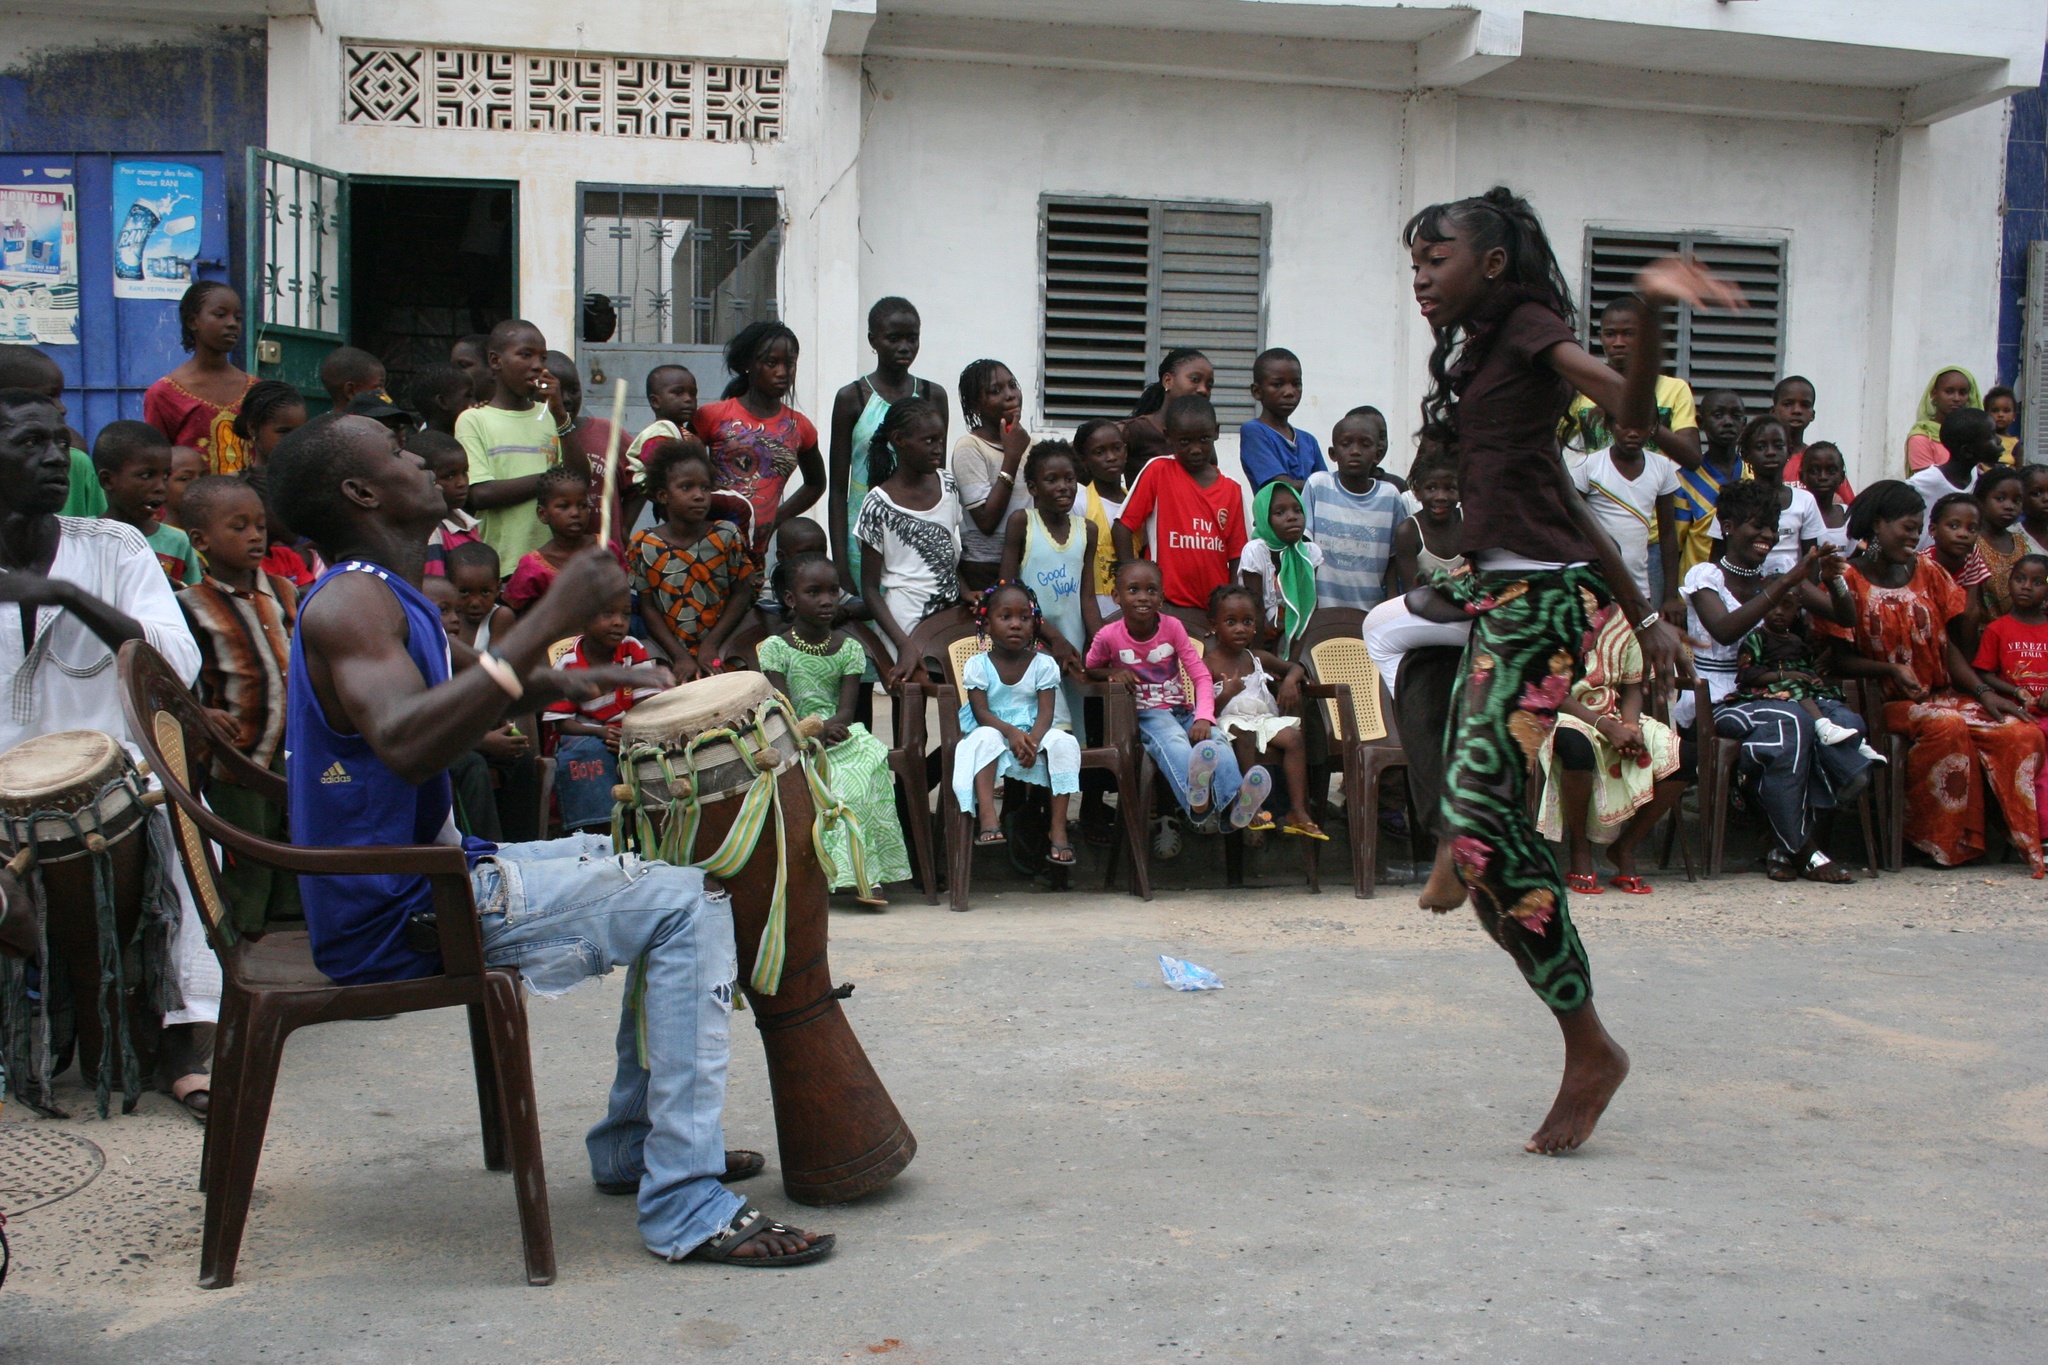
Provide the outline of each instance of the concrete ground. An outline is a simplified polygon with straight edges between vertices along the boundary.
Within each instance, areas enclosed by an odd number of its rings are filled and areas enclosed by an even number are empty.
[[[0,1359],[9,1362],[508,1362],[715,1361],[1171,1361],[2039,1360],[2047,1357],[2048,1041],[2043,888],[2013,867],[1908,873],[1846,888],[1776,885],[1747,873],[1696,886],[1665,874],[1649,899],[1609,894],[1574,906],[1594,960],[1600,1009],[1633,1055],[1636,1071],[1588,1149],[1562,1160],[1524,1155],[1519,1145],[1548,1105],[1561,1053],[1555,1028],[1468,914],[1433,920],[1396,884],[1362,903],[1335,877],[1311,898],[1273,855],[1252,889],[1173,890],[1218,881],[1183,863],[1154,902],[989,878],[969,916],[906,900],[884,915],[833,912],[835,976],[859,983],[850,1017],[922,1145],[914,1165],[884,1194],[837,1210],[801,1209],[781,1196],[761,1057],[748,1028],[736,1027],[728,1140],[771,1152],[771,1174],[750,1188],[776,1215],[840,1234],[836,1258],[786,1273],[661,1264],[640,1249],[629,1205],[591,1189],[579,1137],[604,1102],[619,980],[531,1011],[561,1280],[541,1290],[523,1284],[510,1182],[481,1168],[466,1039],[458,1013],[308,1029],[289,1048],[237,1286],[197,1289],[199,1129],[155,1096],[132,1118],[66,1124],[106,1149],[106,1172],[77,1194],[12,1222],[15,1272],[0,1295]],[[1194,996],[1161,988],[1159,952],[1212,966],[1228,989]]]

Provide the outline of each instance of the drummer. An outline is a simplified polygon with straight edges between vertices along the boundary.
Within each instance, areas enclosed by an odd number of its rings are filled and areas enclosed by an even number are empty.
[[[428,538],[447,510],[432,473],[385,428],[364,417],[330,414],[297,429],[271,455],[269,488],[288,524],[311,538],[333,567],[303,597],[288,675],[287,760],[292,839],[305,845],[395,845],[457,841],[447,767],[508,715],[622,686],[667,682],[659,666],[603,666],[568,672],[543,667],[549,643],[574,633],[627,586],[615,559],[595,547],[569,560],[547,594],[468,669],[452,678],[440,612],[420,592]],[[638,1192],[640,1236],[652,1254],[756,1267],[789,1265],[825,1256],[833,1238],[782,1226],[719,1184],[727,1168],[721,1124],[737,961],[729,899],[698,871],[612,855],[609,839],[584,835],[503,847],[467,840],[487,963],[518,968],[535,994],[556,996],[582,980],[643,959],[640,1013],[622,1019],[608,1114],[586,1137],[595,1180],[601,1189]],[[407,920],[432,906],[426,876],[301,877],[301,893],[316,964],[345,985],[413,978],[439,971],[438,959],[408,945]]]
[[[137,529],[117,521],[59,516],[71,489],[68,437],[63,411],[47,394],[20,388],[0,390],[0,691],[0,752],[38,735],[72,729],[100,730],[133,748],[110,655],[129,639],[146,639],[188,683],[199,673],[199,651],[152,550]],[[184,1006],[166,1014],[159,1073],[171,1094],[198,1115],[206,1112],[211,1026],[218,1018],[222,979],[183,877],[177,877],[182,915],[173,950]]]

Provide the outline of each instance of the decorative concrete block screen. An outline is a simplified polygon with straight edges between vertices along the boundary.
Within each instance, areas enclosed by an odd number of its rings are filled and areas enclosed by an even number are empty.
[[[579,134],[719,142],[778,142],[783,124],[784,65],[681,58],[551,53],[345,41],[342,121],[355,125]]]

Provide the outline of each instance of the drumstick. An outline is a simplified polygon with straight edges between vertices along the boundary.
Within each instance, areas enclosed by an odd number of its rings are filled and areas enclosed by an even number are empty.
[[[598,545],[610,547],[613,508],[618,497],[616,482],[622,435],[622,427],[627,388],[626,380],[622,377],[615,381],[609,441],[604,464]]]

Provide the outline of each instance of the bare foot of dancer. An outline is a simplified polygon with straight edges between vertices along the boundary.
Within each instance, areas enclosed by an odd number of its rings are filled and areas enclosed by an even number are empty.
[[[1608,1104],[1630,1071],[1627,1053],[1608,1035],[1590,1002],[1576,1010],[1557,1014],[1566,1045],[1565,1067],[1558,1094],[1548,1115],[1524,1147],[1528,1152],[1553,1155],[1576,1149],[1589,1138]]]
[[[1464,904],[1467,897],[1466,888],[1456,874],[1449,839],[1439,839],[1432,872],[1419,897],[1419,906],[1440,914],[1449,912]]]

